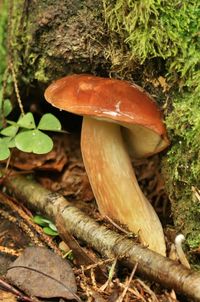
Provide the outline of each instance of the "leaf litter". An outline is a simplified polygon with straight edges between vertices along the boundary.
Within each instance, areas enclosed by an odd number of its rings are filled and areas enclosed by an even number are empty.
[[[63,259],[49,250],[45,248],[41,247],[27,247],[24,251],[10,266],[7,273],[6,277],[12,284],[16,286],[27,294],[33,296],[43,298],[49,298],[58,297],[66,299],[73,299],[77,301],[81,301],[79,297],[76,295],[77,289],[75,277],[72,269],[68,261]]]
[[[66,135],[60,134],[55,136],[54,141],[54,149],[49,153],[45,155],[39,155],[30,154],[25,159],[26,155],[22,152],[18,152],[17,156],[13,156],[14,161],[10,165],[18,170],[34,170],[36,178],[46,188],[64,195],[74,202],[82,201],[87,201],[83,207],[86,212],[94,206],[90,201],[94,198],[91,190],[90,185],[85,172],[80,153],[79,142],[79,137],[75,138],[74,135]],[[80,268],[75,270],[76,279],[79,293],[81,297],[95,302],[100,301],[105,297],[107,301],[117,301],[124,289],[124,281],[117,276],[127,276],[127,272],[125,268],[119,271],[117,270],[115,275],[106,290],[101,291],[102,283],[98,279],[96,268],[102,266],[104,271],[110,270],[105,260],[99,261],[95,259],[96,264],[82,266],[83,272]],[[160,172],[158,168],[159,164],[158,156],[152,159],[150,163],[146,163],[146,161],[139,161],[133,164],[140,177],[140,182],[146,193],[155,204],[157,211],[162,213],[163,208],[162,201],[166,198]],[[150,290],[151,284],[147,283],[146,289],[139,283],[139,279],[135,278],[131,282],[126,295],[126,301],[153,301],[155,298]],[[164,291],[160,288],[156,289],[154,284],[152,289],[155,290],[158,300],[163,302],[176,301],[176,296],[173,296],[171,292]],[[40,293],[44,291],[45,286],[41,275],[44,275],[44,269],[40,270],[32,268],[36,279],[40,281],[37,288]],[[80,299],[76,296],[76,292],[71,292],[71,287],[65,284],[68,288],[63,288],[57,280],[53,276],[52,283],[54,282],[57,291],[65,291],[69,290],[70,294],[74,294],[76,298],[69,299]],[[25,280],[21,287],[9,279],[13,284],[23,290],[29,295],[34,296],[25,283],[26,279],[28,280],[31,288],[34,288],[29,276],[24,278]],[[20,275],[24,275],[26,271],[30,271],[30,268],[18,267],[13,263],[13,267],[8,270],[8,276],[13,271],[17,269],[17,280]],[[96,219],[102,219],[97,214],[95,210],[91,212]],[[46,266],[52,262],[45,257]],[[86,253],[90,252],[90,248],[84,247]],[[40,253],[36,253],[36,259],[41,257]],[[61,295],[52,297],[63,297]],[[81,252],[78,251],[79,257]],[[48,288],[52,288],[51,284]],[[32,156],[30,161],[30,155]],[[163,215],[166,217],[166,213]],[[52,298],[50,294],[49,298]]]

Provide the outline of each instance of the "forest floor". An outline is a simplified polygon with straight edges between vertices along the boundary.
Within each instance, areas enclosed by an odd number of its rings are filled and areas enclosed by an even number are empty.
[[[80,246],[79,252],[82,259],[82,253],[91,259],[93,265],[78,265],[79,260],[74,257],[73,253],[56,233],[53,233],[54,229],[48,221],[45,224],[45,217],[36,216],[38,213],[31,211],[20,204],[20,201],[11,199],[11,203],[17,204],[17,206],[20,211],[16,212],[9,202],[5,202],[9,197],[2,198],[3,194],[0,201],[1,205],[0,216],[1,214],[0,227],[0,272],[2,277],[6,273],[11,262],[19,256],[26,247],[35,246],[40,246],[41,241],[45,246],[48,240],[52,243],[58,253],[66,256],[71,264],[75,278],[77,287],[77,295],[81,301],[94,301],[98,302],[109,301],[131,301],[153,301],[165,302],[186,301],[188,300],[178,299],[175,292],[164,288],[154,282],[148,281],[138,276],[135,272],[136,268],[132,271],[123,265],[116,259],[104,259],[90,247],[83,242],[79,242]],[[18,173],[26,175],[32,173],[36,179],[41,185],[50,190],[61,194],[79,208],[97,221],[101,221],[111,229],[116,229],[116,225],[104,218],[100,215],[85,171],[81,156],[80,147],[80,137],[76,134],[58,134],[54,136],[54,149],[49,153],[45,155],[37,155],[25,153],[15,150],[12,155],[8,170],[9,176],[9,169],[13,169]],[[174,240],[176,233],[173,227],[170,215],[170,204],[164,188],[164,181],[161,174],[160,160],[158,155],[151,158],[133,162],[138,180],[143,191],[153,205],[159,216],[164,227],[168,250],[168,254],[172,253]],[[4,297],[4,301],[17,301],[16,295],[10,287],[8,292],[4,290],[1,283],[0,297]],[[32,277],[41,280],[35,287],[39,293],[38,297],[40,297],[40,293],[44,291],[45,282],[43,283],[41,275]],[[60,298],[56,298],[48,291],[45,301],[64,301],[65,295],[60,294]],[[43,301],[42,298],[28,298],[21,294],[17,297],[23,301]],[[25,212],[32,221],[39,223],[32,225],[33,236],[27,224],[27,215],[20,214]],[[50,234],[52,230],[52,236],[47,235],[43,236],[46,225],[49,227],[46,233]],[[47,266],[51,260],[47,257],[43,259]],[[119,226],[121,232],[123,232],[123,226]],[[42,258],[38,257],[38,261],[42,261]],[[2,193],[5,189],[2,185]],[[37,235],[34,235],[34,231],[37,231]],[[29,283],[33,282],[32,278]],[[52,288],[57,285],[53,284]],[[137,236],[135,240],[137,243]]]

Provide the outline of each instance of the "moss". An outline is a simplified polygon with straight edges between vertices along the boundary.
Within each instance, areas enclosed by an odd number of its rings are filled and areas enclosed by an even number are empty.
[[[102,0],[104,4],[104,8],[105,18],[111,32],[116,33],[126,46],[121,49],[126,61],[135,61],[137,66],[143,65],[148,66],[151,60],[163,59],[162,70],[162,75],[166,77],[171,88],[166,97],[169,101],[165,104],[166,112],[166,122],[171,140],[171,147],[164,162],[164,171],[167,189],[172,203],[172,211],[174,220],[178,231],[184,232],[187,236],[188,243],[192,249],[200,245],[200,203],[194,197],[192,190],[193,186],[198,188],[200,181],[200,151],[199,147],[200,137],[200,73],[199,69],[200,63],[200,37],[199,33],[200,17],[200,2],[195,0],[186,1],[172,0],[167,1],[161,0],[139,0],[135,1],[123,0]],[[115,68],[115,60],[112,60],[114,66]],[[154,65],[154,73],[156,69]]]
[[[188,243],[191,248],[197,248],[200,244],[200,203],[194,196],[192,189],[194,187],[199,188],[200,172],[200,151],[199,147],[200,137],[200,116],[199,112],[200,106],[200,101],[199,86],[195,91],[179,93],[178,97],[175,98],[173,104],[173,111],[168,116],[166,120],[172,141],[172,146],[165,161],[164,165],[167,188],[171,198],[174,221],[178,229],[181,229],[187,237]]]
[[[186,82],[192,82],[196,86],[199,77],[194,81],[194,74],[198,67],[200,58],[199,45],[199,40],[198,25],[200,18],[200,4],[195,0],[186,1],[172,0],[167,1],[163,0],[142,0],[138,1],[120,0],[115,1],[111,0],[103,0],[105,12],[105,18],[111,31],[117,32],[127,45],[131,56],[128,58],[134,59],[140,63],[144,63],[147,59],[160,57],[166,60],[167,73],[171,78],[176,79],[176,75],[181,78]]]
[[[104,65],[106,61],[104,57],[104,47],[102,47],[105,32],[103,21],[101,17],[102,3],[98,0],[94,3],[89,0],[82,1],[74,0],[73,1],[67,0],[58,1],[48,0],[33,1],[26,7],[17,7],[21,1],[14,0],[15,6],[15,15],[14,19],[16,31],[15,36],[15,40],[17,47],[17,52],[16,61],[24,62],[21,66],[21,72],[24,78],[31,82],[36,80],[41,83],[46,83],[57,77],[73,72],[87,72],[98,69],[100,65]],[[24,16],[18,17],[24,13]]]
[[[6,48],[6,35],[8,10],[8,2],[6,1],[4,1],[0,3],[0,12],[1,10],[0,19],[0,90],[2,84],[3,76],[6,66],[6,57],[7,53]]]

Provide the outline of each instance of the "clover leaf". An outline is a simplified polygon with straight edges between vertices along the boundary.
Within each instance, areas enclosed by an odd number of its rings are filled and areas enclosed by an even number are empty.
[[[10,155],[9,144],[9,142],[4,139],[0,138],[0,161],[6,160]]]
[[[15,125],[10,125],[12,126],[9,126],[0,131],[1,135],[2,135],[10,137],[14,137],[18,131],[19,127]]]
[[[35,121],[32,113],[30,112],[27,113],[19,118],[18,123],[17,121],[18,126],[22,127],[20,128],[32,129],[36,128]]]
[[[37,129],[33,130],[29,130],[18,133],[15,138],[16,147],[20,150],[24,152],[28,152],[28,153],[32,152],[36,154],[43,154],[47,153],[51,151],[53,147],[53,142],[51,138],[50,137],[39,130]]]
[[[46,113],[48,114],[44,114],[41,119],[39,123],[37,128],[41,130],[56,131],[61,131],[61,126],[60,122],[55,116],[50,113]]]

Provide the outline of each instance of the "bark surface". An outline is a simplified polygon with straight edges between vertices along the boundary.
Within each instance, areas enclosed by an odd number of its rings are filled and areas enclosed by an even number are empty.
[[[102,0],[97,0],[93,1],[89,0],[79,1],[81,0],[47,0],[25,1],[14,0],[12,29],[13,33],[13,40],[15,44],[15,64],[19,66],[22,74],[29,82],[35,80],[46,83],[54,79],[70,73],[99,73],[102,69],[105,72],[109,70],[109,64],[106,58],[106,54],[107,36],[105,23],[102,16]]]

